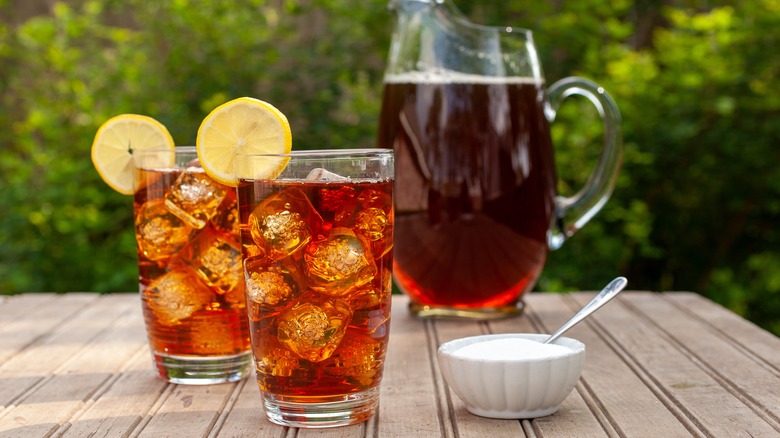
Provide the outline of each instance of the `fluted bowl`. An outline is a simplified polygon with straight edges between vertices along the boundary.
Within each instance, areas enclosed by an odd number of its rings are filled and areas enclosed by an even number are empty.
[[[482,351],[478,357],[473,354],[465,354],[463,348],[476,343],[515,338],[543,342],[550,335],[542,334],[497,334],[461,338],[442,344],[438,350],[439,365],[445,380],[471,413],[484,417],[508,419],[534,418],[553,414],[558,410],[560,404],[572,390],[580,377],[584,365],[585,344],[572,338],[561,337],[552,344],[564,347],[555,349],[554,354],[541,353],[531,354],[537,346],[527,349],[528,355],[522,352],[492,351],[483,347],[524,341],[502,341],[478,346]]]

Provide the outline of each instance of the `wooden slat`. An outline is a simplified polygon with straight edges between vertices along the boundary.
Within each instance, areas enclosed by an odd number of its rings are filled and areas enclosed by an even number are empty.
[[[780,375],[780,338],[733,313],[719,305],[695,293],[688,293],[679,292],[663,294],[665,298],[679,307],[682,311],[718,332],[724,338],[729,339],[732,344],[743,351],[747,355],[754,355],[756,361],[766,368],[772,368]]]
[[[0,295],[0,332],[4,324],[17,319],[26,317],[30,311],[42,306],[51,301],[55,300],[61,296],[48,293],[30,293],[14,296],[6,296]]]
[[[646,384],[692,433],[713,436],[729,436],[734,433],[734,423],[744,424],[745,433],[753,432],[755,436],[771,436],[775,431],[738,400],[725,393],[723,389],[689,352],[683,349],[659,328],[669,324],[674,324],[676,315],[672,313],[654,311],[646,314],[638,313],[630,303],[640,301],[647,304],[667,302],[659,295],[648,293],[631,293],[620,296],[619,306],[611,305],[609,312],[598,312],[590,318],[602,328],[600,333],[613,339],[618,343],[624,355],[623,359],[632,365],[636,371],[646,379]],[[581,305],[587,301],[587,296],[578,295],[577,300]],[[691,326],[693,333],[701,332],[705,327]],[[721,349],[720,354],[729,353]]]
[[[143,428],[137,436],[142,437],[159,437],[206,436],[215,424],[223,408],[237,386],[237,382],[225,384],[202,386],[175,385],[156,410],[149,412],[152,416],[148,423],[142,423]]]
[[[724,336],[710,324],[703,324],[698,320],[687,318],[683,311],[658,295],[636,294],[628,300],[636,312],[640,312],[649,319],[653,319],[660,331],[664,333],[698,370],[695,375],[682,374],[679,370],[657,379],[688,408],[700,412],[703,420],[714,428],[725,431],[731,428],[734,421],[751,423],[743,429],[756,437],[762,434],[780,434],[780,393],[772,386],[780,377],[775,369],[768,369],[754,357],[744,354],[743,348]],[[700,373],[706,375],[707,379],[701,378]]]
[[[391,343],[388,349],[383,379],[380,389],[380,408],[378,430],[379,436],[419,437],[446,436],[444,426],[438,420],[439,410],[436,403],[436,389],[431,381],[432,365],[424,324],[410,315],[405,305],[407,300],[394,300],[393,304],[390,335]]]
[[[102,391],[95,394],[89,401],[92,401],[80,415],[75,415],[62,427],[60,431],[64,437],[78,437],[91,436],[95,437],[126,436],[139,424],[146,414],[162,395],[169,384],[158,378],[152,367],[151,352],[146,348],[136,353],[129,361],[128,365],[114,381]]]
[[[502,420],[480,417],[468,412],[464,404],[452,390],[448,388],[440,371],[436,354],[436,350],[442,343],[464,337],[488,334],[488,325],[472,322],[445,321],[436,321],[435,328],[435,348],[431,353],[434,359],[434,378],[439,388],[439,397],[441,401],[441,416],[450,423],[455,435],[463,438],[472,437],[497,436],[515,436],[522,433],[522,428],[520,422],[515,420]]]
[[[68,375],[82,372],[86,370],[101,371],[110,375],[105,384],[101,385],[85,402],[80,410],[74,413],[56,433],[68,436],[83,436],[89,434],[96,436],[124,435],[131,431],[150,407],[164,390],[167,384],[157,377],[152,367],[152,359],[148,346],[141,311],[141,306],[136,295],[129,299],[116,295],[109,298],[126,300],[129,306],[126,312],[107,330],[91,343],[85,350],[59,370],[58,374]]]
[[[541,437],[546,436],[564,436],[573,434],[580,437],[593,437],[616,436],[616,432],[610,426],[599,406],[591,397],[583,383],[579,383],[561,405],[560,410],[551,416],[535,419],[531,424],[535,434]],[[490,323],[491,331],[498,333],[549,333],[553,327],[565,321],[573,313],[560,295],[535,293],[526,297],[526,308],[522,317],[504,320]]]
[[[261,438],[282,437],[286,435],[287,428],[273,424],[266,419],[261,404],[260,392],[253,375],[252,376],[240,383],[239,393],[225,421],[221,426],[218,432],[218,436],[235,437],[251,436]]]
[[[643,335],[655,340],[644,328],[634,323],[635,317],[620,304],[620,299],[628,293],[624,292],[615,302],[608,304],[609,312],[601,310],[565,334],[586,344],[586,362],[578,389],[584,399],[589,400],[589,406],[605,431],[611,436],[681,436],[696,435],[697,431],[692,425],[680,423],[679,413],[673,411],[659,398],[659,393],[653,386],[653,377],[642,371],[642,364],[625,351],[622,345],[614,341],[609,335],[615,332]],[[579,304],[570,304],[567,310],[561,313],[562,303],[553,296],[533,302],[547,333],[551,332],[564,323],[571,315],[591,298],[592,294],[576,294]],[[594,330],[593,319],[601,314],[615,315],[617,322],[609,333]],[[665,345],[658,344],[658,355],[664,355]]]
[[[79,411],[90,396],[111,378],[112,373],[120,370],[139,347],[137,326],[128,331],[128,326],[135,326],[139,315],[130,308],[132,304],[120,296],[99,297],[95,303],[69,321],[45,340],[11,359],[0,369],[4,376],[10,376],[9,383],[0,388],[0,392],[10,404],[0,415],[0,431],[7,433],[21,431],[20,436],[39,436],[55,431],[75,413]],[[130,348],[123,350],[121,340],[130,338]]]
[[[406,297],[394,297],[391,337],[382,388],[379,414],[364,424],[324,430],[286,428],[269,423],[262,410],[259,391],[253,377],[239,383],[208,386],[173,385],[160,380],[153,371],[137,295],[49,294],[2,298],[0,306],[0,434],[4,437],[52,436],[57,437],[103,436],[312,437],[453,437],[512,436],[525,437],[736,436],[777,436],[780,430],[780,339],[704,298],[690,293],[659,294],[627,292],[568,333],[588,345],[583,377],[556,414],[528,421],[486,419],[470,414],[442,378],[435,353],[440,344],[452,339],[487,333],[522,332],[550,332],[593,296],[592,292],[568,295],[534,294],[527,297],[528,308],[522,317],[487,323],[418,320],[408,314]]]
[[[296,438],[311,437],[336,438],[345,437],[365,437],[367,432],[368,422],[361,422],[363,423],[343,427],[320,429],[297,429]]]
[[[2,309],[3,318],[0,327],[0,366],[24,349],[38,341],[45,335],[55,329],[93,302],[98,298],[98,294],[71,294],[67,295],[41,294],[25,294],[11,297]]]
[[[21,396],[38,382],[52,375],[57,368],[69,360],[120,314],[128,308],[117,304],[124,302],[124,298],[112,301],[99,299],[98,295],[75,294],[57,302],[54,308],[47,306],[38,315],[41,325],[49,325],[44,318],[50,317],[56,321],[59,314],[55,309],[60,309],[64,317],[46,331],[37,335],[36,341],[7,360],[0,368],[1,383],[0,388],[0,406],[7,407],[14,400]],[[35,320],[31,320],[30,326],[34,327]],[[98,303],[89,307],[84,306]],[[25,335],[19,332],[20,337]],[[5,414],[1,411],[0,416]]]

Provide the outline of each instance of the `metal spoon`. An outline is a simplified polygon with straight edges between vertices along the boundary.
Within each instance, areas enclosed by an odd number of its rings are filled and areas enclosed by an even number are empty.
[[[555,332],[543,343],[547,344],[551,343],[568,330],[601,307],[613,298],[627,286],[627,279],[623,277],[617,277],[604,287],[601,292],[582,308]]]

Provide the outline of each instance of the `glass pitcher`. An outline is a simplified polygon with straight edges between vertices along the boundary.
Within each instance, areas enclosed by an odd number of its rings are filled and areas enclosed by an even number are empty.
[[[567,77],[547,87],[530,30],[511,27],[488,27],[470,23],[449,0],[392,0],[390,6],[398,14],[386,71],[377,147],[394,149],[396,158],[394,276],[401,290],[411,298],[410,311],[421,317],[445,317],[489,319],[519,314],[523,307],[522,296],[534,287],[550,251],[558,248],[600,210],[613,192],[621,161],[621,133],[619,109],[601,86],[581,77]],[[596,106],[604,124],[603,150],[593,173],[579,192],[567,198],[556,194],[556,171],[549,126],[563,100],[572,95],[584,96]]]

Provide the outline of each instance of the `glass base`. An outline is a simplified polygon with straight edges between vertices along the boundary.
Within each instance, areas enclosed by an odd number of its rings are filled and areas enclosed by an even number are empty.
[[[249,375],[253,368],[253,359],[250,352],[227,356],[208,356],[204,357],[190,356],[175,356],[154,352],[153,355],[156,368],[161,378],[170,382],[178,384],[201,385],[215,384],[238,381]]]
[[[286,396],[263,392],[262,394],[265,411],[268,418],[271,422],[282,425],[305,428],[324,428],[342,426],[358,423],[368,420],[378,407],[379,395],[379,387],[357,393],[339,396],[324,397]]]
[[[515,305],[485,308],[470,308],[439,306],[425,305],[419,304],[412,301],[409,304],[409,310],[415,316],[423,319],[436,318],[466,320],[495,320],[518,316],[523,313],[524,303],[521,301]]]

